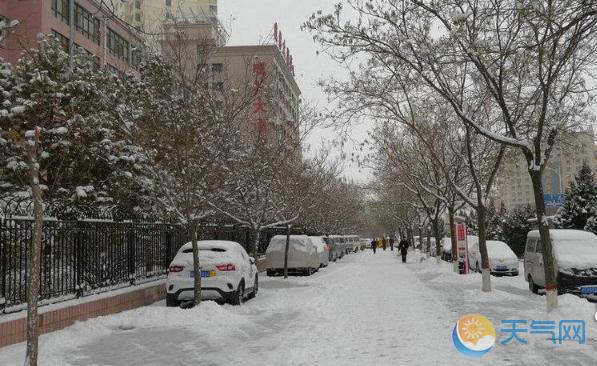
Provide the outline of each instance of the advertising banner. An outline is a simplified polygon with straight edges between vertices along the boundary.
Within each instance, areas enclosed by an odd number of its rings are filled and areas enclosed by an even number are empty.
[[[460,223],[456,225],[457,249],[459,274],[469,274],[468,261],[468,257],[467,232],[465,224]]]

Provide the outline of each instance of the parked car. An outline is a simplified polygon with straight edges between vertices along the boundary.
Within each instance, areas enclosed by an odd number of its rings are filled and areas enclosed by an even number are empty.
[[[451,238],[447,237],[446,237],[442,239],[442,252],[441,259],[445,261],[451,261],[452,255],[452,247]]]
[[[329,250],[328,246],[324,240],[324,237],[318,236],[310,236],[309,238],[313,244],[316,248],[319,258],[319,267],[327,267],[329,263]]]
[[[361,239],[360,240],[360,248],[362,252],[364,250],[370,248],[372,239],[370,238],[363,238]]]
[[[320,262],[316,247],[315,247],[307,235],[290,235],[288,257],[288,272],[292,274],[299,274],[310,275],[318,270]],[[277,235],[272,238],[266,251],[266,263],[267,275],[271,276],[283,274],[284,270],[285,252],[287,237],[286,235]]]
[[[553,249],[554,265],[554,271],[557,279],[558,293],[570,293],[596,301],[597,297],[597,236],[589,232],[578,230],[559,230],[551,229],[550,234]],[[539,288],[545,288],[545,282],[543,250],[538,230],[528,232],[524,258],[524,264],[525,276],[531,292],[538,293]]]
[[[347,247],[347,253],[351,252],[355,253],[359,251],[360,247],[360,237],[355,235],[349,235],[351,236],[347,236],[348,242],[349,243]]]
[[[199,255],[201,267],[201,298],[207,300],[216,300],[238,305],[246,298],[254,298],[258,291],[258,273],[254,258],[250,257],[242,246],[238,242],[209,240],[198,242]],[[166,284],[167,295],[166,300],[167,306],[179,306],[181,302],[193,300],[194,292],[193,250],[192,243],[186,243],[179,250],[169,266]]]
[[[346,241],[344,236],[338,235],[330,235],[329,238],[332,244],[333,249],[335,253],[335,257],[337,261],[337,259],[342,259],[346,253]]]
[[[506,275],[517,276],[519,273],[519,265],[518,258],[508,245],[502,241],[488,240],[486,242],[490,269],[490,273],[494,275]],[[481,272],[481,257],[477,241],[474,257],[468,258],[472,264],[472,269],[477,272]]]
[[[327,245],[329,250],[329,261],[331,262],[335,262],[338,258],[338,251],[336,247],[335,241],[330,238],[331,237],[325,236],[322,238]]]
[[[467,245],[468,251],[467,253],[468,257],[469,271],[472,271],[471,272],[476,270],[476,261],[477,255],[479,252],[479,238],[476,236],[471,235],[467,235]]]

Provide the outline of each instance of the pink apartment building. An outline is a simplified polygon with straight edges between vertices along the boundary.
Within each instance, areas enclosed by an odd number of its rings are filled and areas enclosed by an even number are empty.
[[[32,48],[37,46],[37,37],[38,33],[52,34],[63,44],[65,51],[72,54],[77,47],[83,49],[93,56],[95,62],[98,67],[107,67],[116,71],[122,72],[136,67],[139,60],[139,53],[138,48],[142,43],[140,39],[127,24],[118,18],[99,1],[91,0],[0,0],[0,18],[15,19],[19,21],[19,25],[8,33],[0,47],[0,57],[11,63],[15,63],[21,55],[24,49]]]

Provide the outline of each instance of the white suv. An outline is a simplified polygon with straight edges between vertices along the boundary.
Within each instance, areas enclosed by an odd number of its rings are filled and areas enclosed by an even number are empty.
[[[201,273],[201,298],[207,300],[214,300],[226,302],[236,305],[240,304],[245,297],[252,298],[256,296],[258,289],[258,271],[253,258],[249,256],[245,250],[240,244],[230,241],[199,241],[198,244]],[[180,248],[169,267],[166,285],[167,295],[167,306],[178,306],[183,301],[192,301],[194,293],[194,280],[192,243],[187,243]]]

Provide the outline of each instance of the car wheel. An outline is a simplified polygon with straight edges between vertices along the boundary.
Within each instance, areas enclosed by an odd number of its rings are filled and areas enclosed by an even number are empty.
[[[258,276],[256,273],[255,278],[255,280],[253,290],[248,296],[248,299],[252,299],[255,298],[258,292]]]
[[[529,289],[532,293],[537,294],[538,294],[539,287],[536,285],[534,283],[531,275],[529,275],[528,278]]]
[[[244,297],[244,283],[242,280],[238,288],[233,294],[233,296],[230,302],[230,304],[235,305],[239,305],[241,304]]]
[[[181,302],[172,296],[167,296],[166,299],[166,306],[169,307],[179,307]]]

